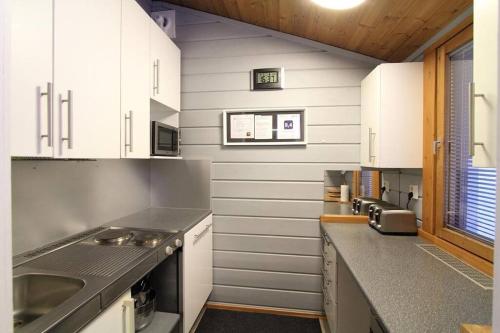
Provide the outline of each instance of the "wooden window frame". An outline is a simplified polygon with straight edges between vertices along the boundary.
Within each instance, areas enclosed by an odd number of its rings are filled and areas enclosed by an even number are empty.
[[[443,141],[445,132],[448,97],[448,93],[445,88],[447,77],[448,59],[447,54],[473,39],[472,17],[469,17],[452,31],[426,50],[424,57],[424,130],[423,141],[424,145],[423,158],[423,221],[421,235],[454,254],[487,274],[492,275],[493,271],[493,247],[466,235],[446,227],[444,223],[445,157],[445,150],[441,148],[434,151],[435,141]]]

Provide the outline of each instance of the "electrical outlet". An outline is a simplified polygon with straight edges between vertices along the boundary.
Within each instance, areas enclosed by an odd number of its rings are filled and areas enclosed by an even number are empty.
[[[410,185],[409,188],[409,192],[413,192],[413,197],[414,199],[418,199],[419,197],[419,186],[417,185]]]
[[[386,180],[384,180],[383,185],[385,188],[385,192],[390,192],[390,182]]]

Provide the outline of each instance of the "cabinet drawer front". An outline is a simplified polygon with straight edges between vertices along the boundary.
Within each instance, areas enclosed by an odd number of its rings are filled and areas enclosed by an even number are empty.
[[[332,333],[336,332],[336,327],[337,315],[336,311],[337,307],[336,303],[334,302],[330,299],[328,294],[324,294],[324,311],[327,318],[328,325],[330,329],[330,332]]]

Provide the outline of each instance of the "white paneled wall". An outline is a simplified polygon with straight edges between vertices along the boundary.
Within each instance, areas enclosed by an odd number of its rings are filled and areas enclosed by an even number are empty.
[[[212,160],[212,207],[214,214],[214,290],[210,299],[214,301],[313,310],[322,310],[319,217],[322,213],[324,170],[359,169],[360,81],[372,68],[371,64],[331,54],[315,48],[268,35],[259,30],[178,12],[177,42],[182,52],[182,92],[180,122],[182,138],[182,155],[186,158],[202,158]],[[222,111],[227,108],[279,108],[283,107],[307,107],[309,121],[307,146],[269,147],[225,147],[221,145]],[[286,90],[250,92],[250,72],[254,67],[285,67]]]

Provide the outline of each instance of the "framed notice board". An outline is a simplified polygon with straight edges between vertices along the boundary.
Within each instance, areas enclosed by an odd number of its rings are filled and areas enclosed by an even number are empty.
[[[293,109],[258,109],[250,110],[246,109],[234,110],[227,110],[223,111],[223,145],[307,145],[307,126],[306,109],[300,108]]]

